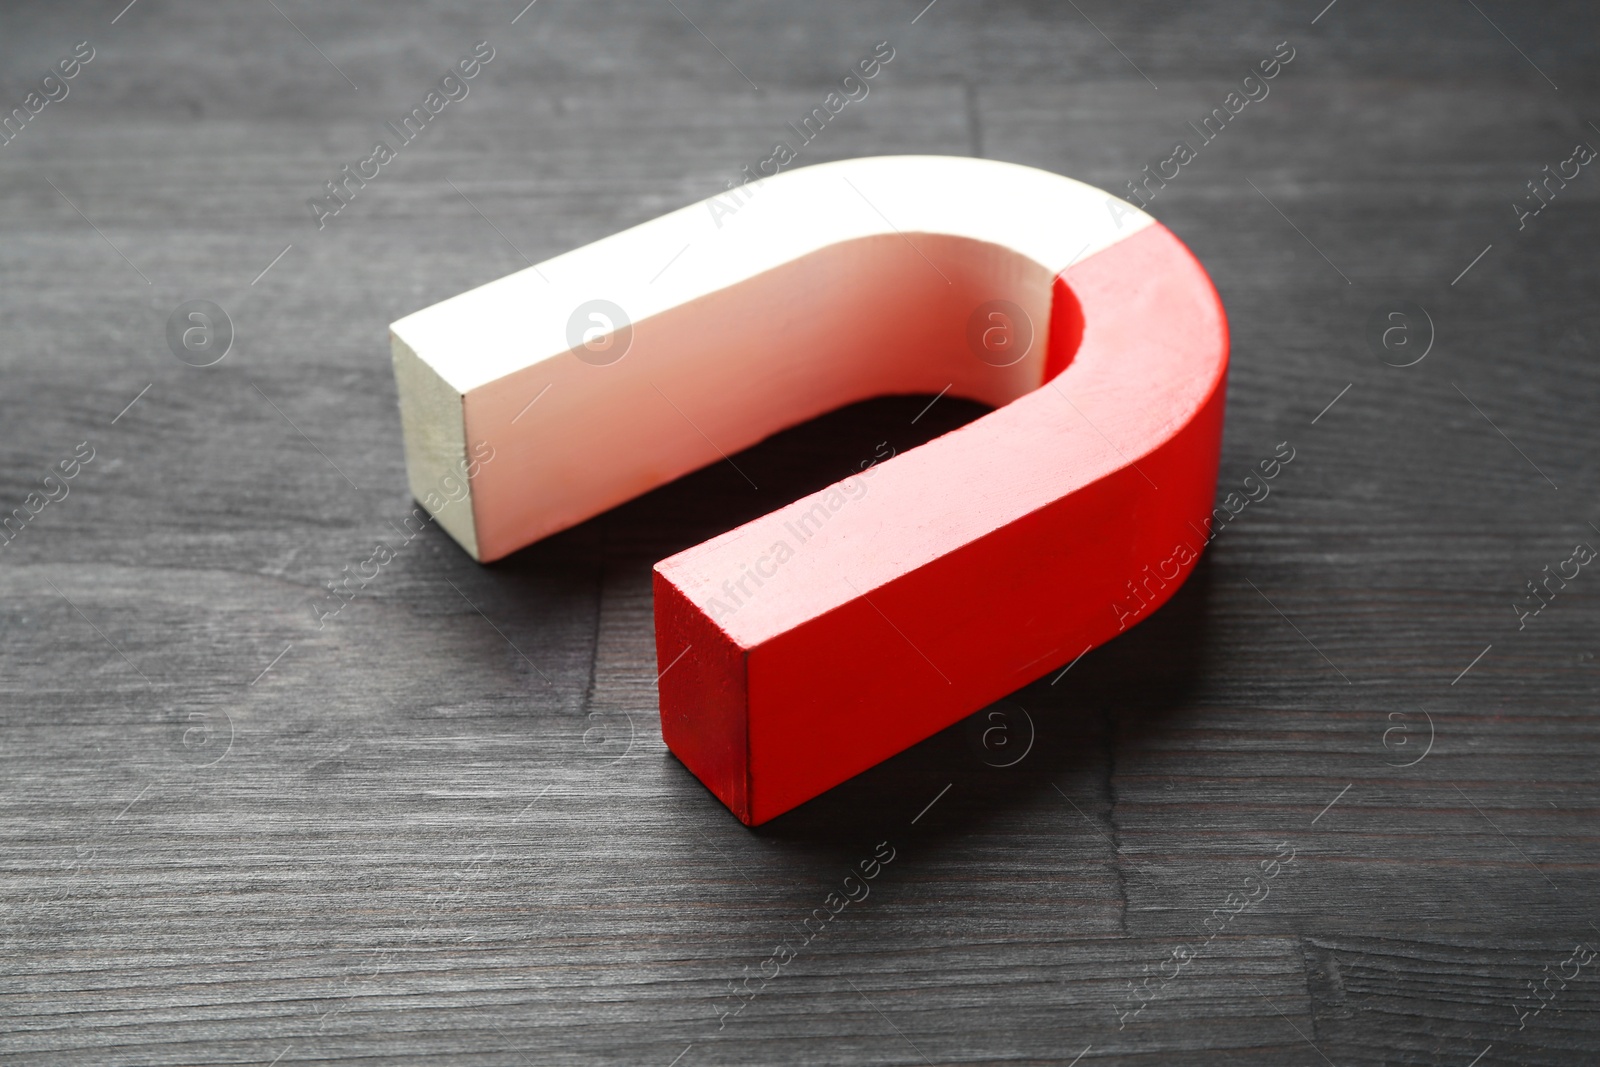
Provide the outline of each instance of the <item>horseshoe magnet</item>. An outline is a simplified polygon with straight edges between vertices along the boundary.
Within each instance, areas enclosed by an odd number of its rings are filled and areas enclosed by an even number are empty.
[[[392,344],[411,490],[476,560],[492,561],[819,414],[875,395],[951,393],[995,409],[961,428],[880,463],[868,457],[838,483],[656,564],[653,579],[662,735],[671,751],[745,824],[763,823],[895,754],[1117,635],[1169,599],[1193,569],[1211,518],[1222,434],[1228,343],[1224,310],[1205,271],[1172,232],[1120,199],[1065,177],[1007,163],[948,157],[879,157],[812,166],[737,188],[459,295],[393,323]]]

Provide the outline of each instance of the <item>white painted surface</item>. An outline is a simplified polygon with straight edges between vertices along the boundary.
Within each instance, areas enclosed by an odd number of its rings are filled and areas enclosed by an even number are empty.
[[[772,433],[858,399],[893,393],[949,391],[997,406],[1039,386],[1047,342],[1051,280],[1060,270],[1152,224],[1152,218],[1091,186],[1032,168],[968,158],[906,156],[850,160],[796,170],[709,201],[695,204],[452,298],[395,322],[392,328],[412,491],[435,483],[471,445],[492,447],[494,456],[472,480],[471,519],[445,526],[477,559],[492,560],[750,445]],[[998,297],[1018,302],[1032,321],[1033,342],[1025,359],[998,369],[978,359],[967,343],[967,321],[979,304]],[[602,366],[577,358],[568,331],[574,311],[595,298],[613,302],[631,319],[631,343],[621,360]]]

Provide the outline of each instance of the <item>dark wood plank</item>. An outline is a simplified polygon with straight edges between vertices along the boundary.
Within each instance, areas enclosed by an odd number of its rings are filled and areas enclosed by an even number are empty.
[[[21,504],[48,467],[88,440],[96,458],[0,552],[0,1051],[6,1063],[714,1063],[1591,1064],[1600,1041],[1594,965],[1531,993],[1599,932],[1595,578],[1586,570],[1520,632],[1511,603],[1598,524],[1600,179],[1586,171],[1520,233],[1510,202],[1595,129],[1597,26],[1590,5],[1286,3],[1033,3],[621,4],[451,5],[117,3],[11,4],[0,11],[0,103],[11,106],[81,39],[97,56],[0,156],[0,515]],[[973,153],[1037,165],[1118,190],[1286,38],[1296,59],[1151,205],[1208,265],[1230,312],[1234,349],[1222,479],[1230,486],[1285,439],[1297,450],[1271,495],[1230,523],[1179,597],[1124,637],[1010,698],[1005,743],[968,721],[755,832],[744,830],[663,749],[657,724],[648,574],[651,562],[835,479],[886,441],[903,450],[982,414],[967,403],[889,397],[827,416],[738,456],[761,490],[719,464],[486,569],[431,527],[412,539],[385,325],[403,313],[718,190],[880,39],[897,57],[801,160],[893,152]],[[497,50],[472,90],[320,232],[304,203],[482,38]],[[222,304],[237,330],[230,356],[206,370],[176,362],[164,337],[173,307],[199,297]],[[1430,310],[1438,340],[1416,367],[1384,366],[1363,339],[1368,317],[1405,298]],[[801,924],[882,840],[897,852],[871,889],[808,944]],[[384,540],[401,551],[358,598],[318,628],[322,588]],[[787,940],[798,954],[736,1017],[730,991]],[[1259,902],[1230,910],[1282,845],[1294,851]],[[822,691],[851,685],[849,663],[817,674]]]

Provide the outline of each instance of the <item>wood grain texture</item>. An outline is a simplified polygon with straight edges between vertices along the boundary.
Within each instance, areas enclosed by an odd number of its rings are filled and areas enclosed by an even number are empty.
[[[1585,1065],[1600,1050],[1600,978],[1591,964],[1531,1016],[1528,985],[1558,973],[1577,942],[1597,943],[1600,577],[1586,569],[1520,632],[1512,605],[1543,567],[1598,539],[1600,174],[1583,173],[1519,233],[1510,203],[1579,139],[1596,143],[1596,21],[1588,5],[1287,3],[1028,3],[620,4],[453,5],[115,3],[7,5],[0,14],[0,101],[9,109],[84,38],[97,57],[0,152],[0,517],[23,505],[48,468],[89,440],[96,457],[0,551],[0,1059],[13,1063],[946,1063]],[[979,414],[950,398],[881,400],[827,416],[734,457],[759,486],[717,464],[486,569],[431,527],[412,538],[385,324],[426,304],[708,195],[755,159],[877,40],[898,58],[801,156],[802,162],[896,152],[981,153],[1120,188],[1286,38],[1298,56],[1150,205],[1217,281],[1234,332],[1223,488],[1289,440],[1297,457],[1220,535],[1181,594],[1133,631],[1009,699],[1032,718],[1033,746],[1011,767],[1026,720],[965,722],[753,833],[742,828],[663,750],[656,721],[648,574],[652,562],[839,478],[886,440],[902,451]],[[498,54],[460,100],[319,233],[304,203],[481,39]],[[760,966],[884,839],[897,858],[722,1029],[730,988]],[[168,351],[167,316],[186,299],[215,300],[237,330],[228,358],[198,370]],[[1363,340],[1368,318],[1404,298],[1428,308],[1438,340],[1416,367],[1386,367]],[[313,606],[383,538],[397,555],[319,631]],[[1281,842],[1295,850],[1258,902],[1231,910]],[[844,662],[813,684],[843,690],[860,665]]]

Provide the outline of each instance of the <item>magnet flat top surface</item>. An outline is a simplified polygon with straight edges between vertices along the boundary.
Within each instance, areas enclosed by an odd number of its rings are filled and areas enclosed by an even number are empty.
[[[720,197],[736,210],[719,218],[703,203],[696,203],[503,277],[399,319],[391,329],[463,394],[527,366],[530,358],[554,358],[571,349],[568,330],[572,310],[589,299],[604,298],[621,305],[635,323],[836,244],[888,234],[939,233],[998,243],[1034,260],[1052,273],[1153,222],[1150,216],[1119,199],[1109,211],[1106,193],[1073,179],[1031,168],[955,157],[890,156],[805,166]],[[1035,205],[1048,203],[1058,210],[1041,216]]]

